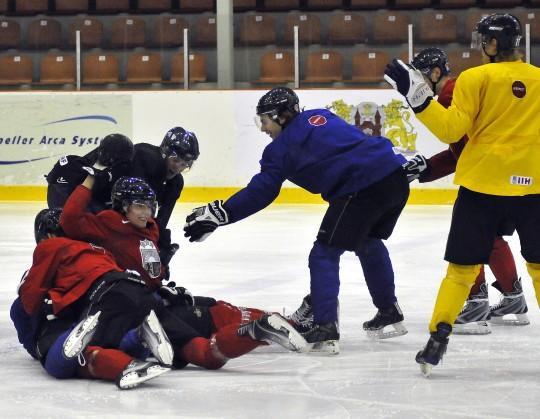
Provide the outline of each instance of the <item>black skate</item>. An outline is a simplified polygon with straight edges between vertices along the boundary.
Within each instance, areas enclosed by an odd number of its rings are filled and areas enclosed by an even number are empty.
[[[331,355],[339,353],[339,341],[340,337],[339,332],[338,321],[322,324],[313,323],[311,329],[305,333],[303,335],[308,343],[309,352],[315,352],[331,354]]]
[[[527,314],[528,310],[525,298],[522,289],[521,280],[518,278],[514,283],[512,292],[507,293],[503,293],[500,301],[497,305],[490,307],[489,322],[494,325],[500,325],[521,326],[530,324]],[[510,318],[503,318],[509,314]]]
[[[363,327],[369,337],[373,339],[384,339],[391,338],[403,335],[408,332],[403,323],[404,317],[400,308],[396,301],[392,306],[386,309],[379,309],[375,316],[372,320],[364,322]],[[384,328],[391,325],[394,330],[386,331],[385,333]]]
[[[142,383],[157,377],[171,370],[155,362],[133,360],[116,379],[116,385],[121,389],[130,389],[138,386]]]
[[[150,350],[154,356],[161,364],[170,366],[173,362],[173,350],[169,340],[158,319],[154,311],[152,309],[139,328],[139,335],[143,343],[143,345],[150,349]]]
[[[310,330],[313,326],[314,320],[314,316],[311,301],[311,295],[309,294],[305,296],[299,308],[294,312],[290,315],[285,317],[300,333],[304,333]]]
[[[101,311],[98,312],[85,318],[85,319],[78,323],[70,333],[63,344],[62,354],[67,359],[74,359],[80,355],[86,347],[96,332],[99,318]]]
[[[437,326],[437,331],[432,333],[424,349],[418,352],[415,359],[418,364],[420,364],[421,373],[426,377],[430,377],[432,366],[438,365],[446,351],[449,340],[448,337],[452,331],[452,326],[446,323],[439,323]]]
[[[480,291],[476,294],[470,296],[461,312],[453,325],[453,334],[461,334],[482,335],[491,333],[491,329],[487,321],[490,309],[489,304],[487,285],[483,282],[480,287]]]
[[[302,351],[306,349],[307,343],[303,336],[281,315],[275,313],[264,315],[259,319],[240,326],[237,332],[239,336],[249,335],[252,339],[261,341],[274,342],[292,351]]]

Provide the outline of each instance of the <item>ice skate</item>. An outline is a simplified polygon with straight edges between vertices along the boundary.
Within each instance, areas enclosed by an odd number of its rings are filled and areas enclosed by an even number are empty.
[[[172,347],[169,340],[158,319],[154,311],[152,309],[144,321],[139,327],[139,335],[145,346],[148,347],[156,359],[163,365],[172,365],[174,356]]]
[[[322,324],[313,323],[311,329],[305,333],[303,335],[308,343],[308,348],[309,352],[323,353],[332,355],[339,354],[340,350],[339,345],[339,337],[340,339],[338,321]]]
[[[67,359],[73,359],[79,356],[86,347],[94,335],[97,329],[98,321],[101,311],[87,317],[76,325],[63,343],[63,356]]]
[[[274,342],[292,351],[303,351],[307,348],[307,343],[303,336],[281,315],[275,313],[270,315],[265,315],[259,319],[243,325],[239,327],[238,332],[239,336],[248,335],[253,339],[270,342]]]
[[[305,296],[299,308],[294,312],[290,315],[285,317],[300,333],[304,333],[311,329],[313,325],[314,321],[314,317],[311,302],[311,295],[307,294],[309,295]]]
[[[432,333],[424,349],[418,352],[415,359],[420,366],[421,373],[428,378],[431,374],[432,367],[441,362],[444,354],[445,354],[449,340],[448,337],[452,331],[452,326],[446,323],[439,323],[437,326],[437,331]]]
[[[489,322],[494,325],[498,325],[521,326],[530,324],[527,314],[528,310],[525,298],[522,291],[521,280],[517,279],[514,283],[512,292],[504,293],[503,294],[500,301],[497,305],[490,307]]]
[[[170,369],[155,362],[142,361],[138,360],[133,360],[116,379],[116,385],[121,389],[130,389],[138,386],[142,383],[157,377],[171,370]]]
[[[488,295],[488,291],[485,283],[482,283],[480,287],[480,291],[476,294],[470,296],[461,312],[453,325],[453,334],[460,334],[483,335],[491,333],[491,329],[487,321],[490,312]]]
[[[400,308],[396,301],[393,306],[383,310],[379,309],[375,316],[372,320],[364,322],[363,327],[369,337],[373,339],[386,339],[404,335],[408,332],[403,323],[404,317]],[[387,326],[391,326],[393,330],[384,331]]]

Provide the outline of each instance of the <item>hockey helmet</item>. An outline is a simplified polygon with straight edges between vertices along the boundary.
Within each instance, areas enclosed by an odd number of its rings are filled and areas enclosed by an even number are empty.
[[[98,148],[98,156],[97,161],[104,166],[109,167],[113,166],[119,163],[128,162],[132,160],[134,152],[134,147],[132,141],[127,137],[121,134],[115,133],[117,134],[109,134],[102,139]]]
[[[160,147],[164,157],[177,157],[187,162],[189,167],[200,156],[198,140],[194,132],[188,131],[181,127],[173,127],[165,134]]]
[[[293,116],[299,112],[299,99],[295,92],[291,89],[286,87],[276,87],[264,94],[259,100],[256,108],[256,112],[258,116],[265,114],[269,115],[271,119],[275,120],[286,111],[292,112]]]
[[[142,179],[134,177],[122,177],[117,180],[113,186],[111,194],[112,208],[117,211],[123,213],[125,212],[125,208],[132,204],[138,204],[145,205],[150,208],[153,214],[155,214],[156,208],[156,195],[153,189],[149,186],[147,182]]]
[[[476,30],[472,35],[471,47],[476,49],[483,48],[494,37],[497,41],[497,46],[498,52],[505,51],[510,51],[519,46],[522,35],[520,20],[512,14],[504,13],[496,13],[484,17],[477,23]]]
[[[429,47],[419,52],[414,58],[411,63],[413,66],[427,76],[428,76],[433,68],[438,67],[441,71],[441,76],[449,75],[450,70],[447,55],[443,50],[435,47]]]
[[[62,210],[61,208],[53,208],[51,209],[44,209],[39,212],[36,216],[34,224],[34,231],[36,243],[38,243],[42,240],[46,239],[48,232],[57,236],[63,236],[64,234],[62,229],[60,226],[60,218]]]

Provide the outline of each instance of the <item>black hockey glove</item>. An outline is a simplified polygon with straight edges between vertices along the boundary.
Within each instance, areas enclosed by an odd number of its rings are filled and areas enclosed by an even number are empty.
[[[415,113],[422,112],[429,104],[433,97],[433,92],[420,71],[398,59],[394,59],[385,67],[385,80],[396,90],[405,97],[407,101]]]
[[[228,214],[223,207],[223,201],[219,200],[216,200],[204,206],[193,209],[192,213],[186,217],[186,223],[184,227],[185,237],[188,237],[190,242],[197,241],[199,242],[205,240],[210,234],[216,230],[218,226],[227,224],[229,220]]]
[[[96,162],[92,167],[88,166],[82,166],[82,170],[95,177],[96,182],[103,183],[108,183],[112,182],[113,177],[112,172],[110,167],[103,166]]]
[[[402,165],[406,173],[409,183],[419,178],[422,173],[428,170],[429,167],[428,162],[423,155],[416,155],[416,156]]]
[[[175,282],[169,282],[169,283],[160,287],[157,291],[158,295],[162,298],[165,306],[176,305],[180,305],[190,307],[194,305],[194,299],[192,295],[186,288],[182,287],[176,287]]]

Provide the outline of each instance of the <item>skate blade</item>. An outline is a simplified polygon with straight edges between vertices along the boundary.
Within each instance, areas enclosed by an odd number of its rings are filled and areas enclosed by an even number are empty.
[[[366,332],[368,337],[373,340],[380,340],[392,338],[404,335],[408,333],[408,331],[405,327],[401,321],[395,324],[389,325],[382,329],[376,330],[367,330]],[[385,328],[392,326],[394,330],[390,330],[385,332]]]
[[[524,326],[530,324],[527,314],[508,314],[504,316],[492,317],[488,320],[492,325],[503,326]],[[515,316],[515,320],[514,318],[505,318],[505,316]]]
[[[116,383],[118,387],[123,390],[134,388],[145,382],[155,378],[171,370],[170,368],[157,365],[153,365],[146,370],[143,375],[139,375],[140,371],[133,371],[126,374],[119,378]]]
[[[169,340],[158,319],[154,311],[152,310],[146,319],[142,326],[144,335],[153,342],[150,349],[151,349],[153,354],[159,362],[165,365],[172,365],[174,355],[172,347]],[[153,353],[155,349],[157,353]]]
[[[288,337],[288,341],[291,346],[290,350],[304,352],[307,350],[307,343],[304,337],[285,319],[281,316],[277,314],[274,314],[268,317],[268,322],[274,329],[279,330],[286,330]]]
[[[453,324],[452,334],[463,335],[486,335],[491,333],[491,329],[489,325],[486,321],[481,321],[477,322],[473,322],[461,324]]]
[[[340,353],[339,340],[329,340],[327,341],[312,343],[308,343],[305,351],[303,352],[308,352],[312,354],[329,355],[336,355]]]
[[[432,368],[433,367],[431,364],[427,363],[420,363],[420,370],[422,374],[425,378],[429,378],[431,376]]]
[[[85,344],[84,341],[89,342],[94,334],[95,333],[101,311],[99,311],[91,316],[87,317],[81,326],[78,327],[71,332],[64,343],[62,351],[64,357],[69,360],[76,358],[84,349]]]

